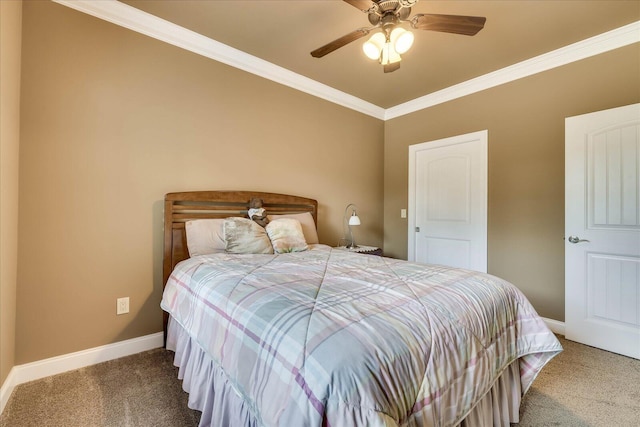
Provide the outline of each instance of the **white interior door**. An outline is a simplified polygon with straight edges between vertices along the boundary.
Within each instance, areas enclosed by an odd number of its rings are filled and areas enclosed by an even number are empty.
[[[565,334],[568,339],[640,359],[640,104],[628,106],[574,117],[566,119],[565,168]]]
[[[409,151],[409,235],[408,260],[471,269],[483,272],[487,271],[487,156],[488,131],[483,131],[410,146]]]

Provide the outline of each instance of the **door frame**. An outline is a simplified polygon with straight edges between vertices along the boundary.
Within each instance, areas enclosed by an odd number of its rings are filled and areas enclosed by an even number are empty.
[[[432,149],[477,141],[481,144],[481,157],[480,159],[482,167],[482,186],[484,194],[480,195],[482,201],[484,205],[484,236],[485,260],[485,273],[488,268],[488,235],[487,231],[488,227],[488,130],[483,130],[464,134],[420,143],[409,146],[409,171],[408,194],[408,227],[407,231],[408,235],[408,261],[415,261],[416,257],[415,251],[416,235],[415,231],[416,223],[416,197],[417,185],[416,181],[417,169],[416,161],[418,152],[427,149]]]

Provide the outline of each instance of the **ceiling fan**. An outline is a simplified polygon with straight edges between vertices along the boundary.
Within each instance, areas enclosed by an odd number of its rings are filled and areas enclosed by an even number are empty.
[[[486,18],[473,16],[430,14],[417,14],[410,18],[411,8],[419,0],[342,0],[366,13],[371,27],[357,29],[311,52],[312,57],[320,58],[381,28],[382,32],[376,32],[363,46],[363,50],[368,57],[378,61],[383,65],[385,74],[396,70],[400,67],[400,55],[404,53],[410,48],[413,41],[413,34],[400,26],[406,22],[414,29],[435,31],[472,36],[478,33],[484,26]]]

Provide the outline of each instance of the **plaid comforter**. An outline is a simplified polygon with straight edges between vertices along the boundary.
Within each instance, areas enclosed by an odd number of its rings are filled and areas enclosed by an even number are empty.
[[[179,264],[168,280],[161,305],[200,345],[227,377],[229,382],[259,423],[266,426],[386,426],[409,425],[449,426],[457,424],[492,386],[495,380],[512,362],[519,359],[522,387],[524,393],[545,363],[561,350],[560,344],[518,289],[499,278],[466,270],[414,263],[375,256],[354,254],[317,244],[306,252],[275,255],[241,255],[219,254],[194,257]]]

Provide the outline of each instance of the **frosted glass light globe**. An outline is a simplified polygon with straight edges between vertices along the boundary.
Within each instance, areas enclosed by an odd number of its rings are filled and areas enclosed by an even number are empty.
[[[395,50],[399,54],[404,54],[410,49],[412,45],[414,40],[414,36],[412,32],[405,30],[401,28],[395,28],[392,32],[390,38]]]
[[[381,51],[383,46],[385,42],[385,37],[383,33],[375,33],[369,40],[363,44],[363,50],[366,56],[372,60],[376,60],[380,58]]]

